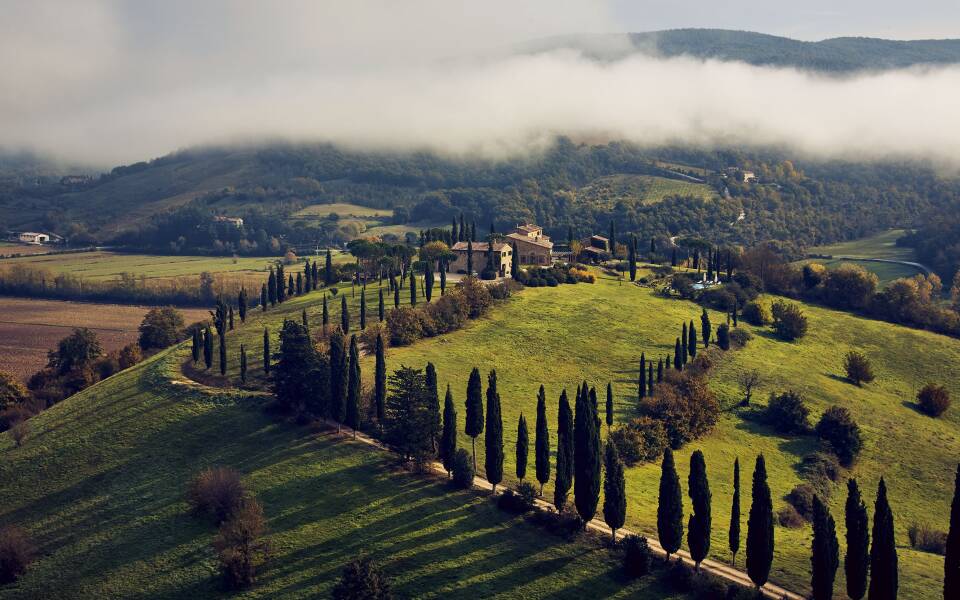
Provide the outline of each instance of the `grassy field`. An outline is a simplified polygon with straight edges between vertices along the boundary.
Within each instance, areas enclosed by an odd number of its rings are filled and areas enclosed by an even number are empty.
[[[628,203],[653,204],[673,196],[691,196],[709,200],[717,197],[715,192],[709,185],[661,177],[641,175],[612,175],[598,178],[577,191],[578,198],[583,201],[602,206],[611,207],[620,201]]]
[[[567,543],[495,508],[490,501],[470,493],[449,491],[444,484],[396,471],[390,454],[326,434],[312,434],[267,418],[252,398],[231,394],[216,395],[172,384],[182,349],[165,353],[92,387],[31,420],[32,432],[22,448],[14,448],[8,435],[0,437],[0,477],[0,522],[21,524],[39,545],[40,559],[19,583],[0,588],[1,598],[326,598],[345,564],[364,552],[377,560],[392,579],[398,597],[451,598],[512,597],[545,598],[609,597],[650,599],[675,597],[653,580],[631,583],[622,579],[607,550],[593,543]],[[271,561],[254,590],[230,595],[219,591],[215,558],[209,546],[216,530],[210,523],[190,515],[183,495],[190,475],[208,465],[230,465],[238,469],[265,507],[273,550]]]
[[[0,241],[0,258],[9,257],[15,255],[32,255],[45,254],[51,252],[51,247],[42,245],[24,244],[9,242],[4,242]]]
[[[293,214],[292,218],[324,218],[332,214],[336,214],[341,217],[372,218],[377,219],[390,217],[394,212],[390,209],[379,209],[346,203],[333,203],[329,204],[320,204],[308,206]]]
[[[876,274],[879,280],[879,285],[882,289],[891,282],[900,278],[908,278],[923,273],[923,270],[912,266],[899,263],[890,263],[865,260],[847,259],[811,259],[802,261],[802,263],[815,262],[823,265],[831,269],[838,267],[843,264],[851,264],[861,266],[867,271]]]
[[[96,333],[105,351],[115,350],[138,340],[138,328],[148,308],[140,306],[70,302],[64,301],[0,297],[0,366],[0,370],[10,373],[24,381],[47,364],[47,351],[55,348],[59,340],[69,335],[74,327],[88,327]],[[208,311],[199,309],[180,309],[187,323],[208,317]]]
[[[874,258],[909,261],[915,261],[913,248],[897,246],[896,240],[906,234],[905,230],[899,229],[893,229],[876,235],[851,241],[809,248],[809,253],[814,254],[840,256],[847,256],[857,258]]]

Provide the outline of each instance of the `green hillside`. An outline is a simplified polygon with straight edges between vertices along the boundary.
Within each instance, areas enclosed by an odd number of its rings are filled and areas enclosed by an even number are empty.
[[[708,200],[718,197],[716,193],[709,185],[656,176],[638,175],[614,175],[599,178],[576,190],[578,199],[596,208],[610,210],[619,202],[645,205],[657,203],[671,197],[690,197]]]

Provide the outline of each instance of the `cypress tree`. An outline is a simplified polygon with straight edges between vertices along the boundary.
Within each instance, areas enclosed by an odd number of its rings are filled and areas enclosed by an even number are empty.
[[[201,342],[200,329],[195,327],[192,332],[192,340],[191,351],[192,361],[194,365],[200,360],[202,341]]]
[[[898,583],[898,561],[895,542],[893,515],[887,499],[886,485],[882,476],[879,482],[875,508],[872,535],[870,578],[868,596],[869,600],[892,600],[897,597]]]
[[[612,389],[612,384],[608,382],[606,393],[606,423],[608,427],[608,434],[613,423],[614,415],[614,399]]]
[[[342,294],[341,299],[341,332],[345,334],[349,333],[350,325],[350,317],[347,302],[346,296]]]
[[[645,354],[643,352],[641,355],[639,372],[638,389],[638,396],[641,401],[647,394],[647,371],[645,358]]]
[[[295,292],[297,296],[302,295],[304,291],[303,288],[303,283],[302,274],[298,272],[296,277],[295,284]]]
[[[712,329],[710,319],[706,308],[704,308],[701,317],[701,336],[702,334],[704,348],[709,347],[710,338]]]
[[[519,270],[521,266],[521,260],[518,248],[516,242],[512,242],[511,247],[511,272],[510,270],[511,277],[515,277]]]
[[[648,365],[648,379],[647,384],[648,394],[653,395],[654,391],[654,378],[653,365],[652,360]]]
[[[269,375],[270,371],[270,360],[271,362],[270,346],[269,331],[265,326],[263,333],[263,366],[265,375]]]
[[[758,588],[762,587],[768,580],[773,558],[774,546],[774,531],[773,512],[771,495],[767,480],[764,458],[762,454],[757,457],[752,484],[752,501],[748,521],[748,530],[746,544],[746,561],[747,571],[750,578]]]
[[[361,330],[365,330],[366,326],[366,309],[365,288],[363,288],[361,293],[360,306],[360,324]]]
[[[522,412],[518,421],[518,426],[516,446],[516,474],[521,484],[526,476],[526,470],[528,458],[528,450],[529,443],[527,425]]]
[[[668,354],[666,357],[666,370],[668,371],[672,368],[671,365],[671,356]]]
[[[241,343],[240,350],[240,372],[241,382],[245,384],[246,383],[247,367],[247,356],[245,346]]]
[[[729,327],[725,324],[720,324],[717,329],[717,345],[723,350],[728,350],[730,346],[729,341]]]
[[[461,212],[459,216],[459,227],[457,241],[466,241],[467,234],[464,216],[465,215]]]
[[[473,275],[473,253],[472,240],[467,240],[467,264],[466,269],[468,277]]]
[[[470,240],[473,241],[477,241],[476,232],[476,223],[474,220],[471,224],[470,231]]]
[[[277,291],[275,271],[271,265],[268,278],[268,294],[270,305],[273,306],[277,303]]]
[[[657,370],[657,377],[656,382],[659,383],[663,382],[664,366],[662,356],[659,360]]]
[[[330,376],[331,388],[329,417],[338,423],[338,433],[345,416],[349,361],[343,335],[340,331],[335,330],[329,337],[329,348]]]
[[[811,547],[811,558],[812,576],[811,583],[813,600],[831,600],[833,596],[833,590],[836,573],[839,563],[839,545],[837,540],[834,520],[828,509],[816,494],[813,500],[813,537]]]
[[[636,277],[637,271],[636,267],[635,244],[631,243],[628,248],[628,264],[630,280],[632,281],[636,281]]]
[[[310,291],[311,285],[311,266],[309,258],[305,259],[303,275],[303,292],[305,293]]]
[[[613,220],[611,220],[609,226],[609,234],[610,250],[611,254],[616,255],[616,237],[615,224]]]
[[[395,309],[398,309],[400,306],[400,286],[398,283],[394,288],[394,299]]]
[[[432,362],[428,362],[425,371],[425,378],[429,395],[429,403],[427,407],[429,414],[429,428],[428,432],[431,440],[432,448],[438,452],[439,441],[439,437],[441,433],[441,414],[438,385],[438,381],[436,369]]]
[[[740,547],[740,514],[741,510],[740,503],[740,474],[739,459],[736,457],[734,466],[733,485],[733,496],[731,506],[731,514],[728,535],[728,545],[732,555],[732,564],[736,565],[736,556]]]
[[[450,385],[448,384],[444,401],[443,418],[443,425],[439,449],[439,457],[448,475],[452,474],[454,458],[457,448],[456,412]]]
[[[708,556],[710,545],[710,538],[712,526],[711,503],[711,494],[707,477],[705,460],[702,451],[696,449],[690,457],[690,471],[688,477],[688,493],[690,497],[693,513],[689,516],[687,537],[691,558],[695,563],[698,570],[701,562]]]
[[[688,340],[687,347],[690,358],[692,359],[696,357],[697,345],[697,332],[693,320],[691,320],[689,325],[688,332]]]
[[[625,522],[626,512],[626,503],[624,469],[615,445],[608,442],[606,445],[604,461],[605,476],[604,481],[604,496],[603,513],[606,524],[610,527],[612,540],[616,542],[616,530],[622,528]]]
[[[503,432],[500,405],[500,399],[497,389],[497,378],[495,370],[491,370],[488,379],[485,434],[485,466],[486,478],[492,485],[493,491],[496,492],[496,486],[502,481],[504,456],[503,449]]]
[[[417,303],[417,288],[414,270],[411,267],[410,272],[409,282],[410,296],[410,303],[412,307],[415,307]]]
[[[323,297],[322,310],[322,319],[323,333],[326,335],[329,324],[329,313],[327,297],[325,293]]]
[[[650,243],[650,251],[651,259],[652,261],[656,253],[656,245],[655,238],[651,236]]]
[[[315,260],[312,265],[311,271],[312,285],[312,289],[317,290],[319,282],[319,278],[318,261]]]
[[[574,500],[578,514],[584,523],[588,523],[595,515],[599,499],[601,484],[600,474],[601,464],[599,429],[599,418],[595,401],[595,391],[591,399],[587,389],[587,385],[584,381],[583,389],[578,398],[574,418]]]
[[[349,362],[347,399],[345,415],[345,422],[353,431],[353,437],[356,438],[356,434],[360,424],[360,399],[361,371],[359,361],[359,355],[357,341],[357,337],[354,333],[351,337],[349,350],[350,354]]]
[[[245,323],[246,318],[248,301],[246,289],[242,287],[238,295],[238,306],[239,316],[242,323]]]
[[[207,369],[211,369],[213,362],[213,342],[212,333],[209,326],[206,326],[204,333],[204,338],[203,355],[205,367]]]
[[[476,457],[475,446],[476,438],[484,431],[484,417],[482,391],[482,385],[478,368],[474,367],[471,372],[468,382],[465,405],[466,409],[465,428],[465,433],[472,439],[472,445],[474,468],[476,471]]]
[[[306,308],[302,309],[301,317],[302,325],[309,338],[310,333],[309,328],[309,322],[307,313]]]
[[[381,288],[378,292],[378,318],[379,322],[383,322],[385,319],[385,310],[383,290]]]
[[[657,518],[658,539],[667,554],[667,559],[680,548],[683,536],[683,513],[681,491],[679,479],[675,467],[672,449],[667,447],[664,452],[664,456],[661,467],[661,474],[658,499]]]
[[[458,236],[457,219],[455,215],[452,219],[451,236],[451,241],[458,241]]]
[[[856,479],[850,478],[847,484],[848,492],[845,507],[846,540],[845,571],[847,596],[853,600],[861,600],[867,591],[867,580],[869,568],[869,521],[866,505],[862,500]]]
[[[550,449],[549,432],[546,413],[545,398],[545,391],[543,385],[541,385],[538,394],[535,439],[535,457],[536,477],[540,485],[539,496],[543,494],[543,486],[549,481],[550,475]]]
[[[218,336],[219,344],[219,364],[221,376],[225,376],[227,369],[227,360],[226,337],[223,333]]]
[[[385,416],[386,386],[386,380],[385,349],[382,334],[378,333],[375,352],[376,353],[375,366],[375,382],[374,397],[378,426],[382,434]]]
[[[944,598],[960,598],[960,465],[958,465],[955,481],[955,489],[951,507],[950,522],[948,534],[945,546],[944,573]]]
[[[441,294],[441,296],[445,295],[446,281],[446,277],[447,265],[446,261],[441,260],[439,267],[439,283]]]
[[[574,453],[574,431],[573,418],[565,388],[560,395],[558,413],[558,443],[556,465],[556,471],[554,495],[554,504],[558,512],[562,512],[567,502],[568,495],[573,479]]]
[[[260,297],[260,301],[261,311],[266,312],[268,300],[267,284],[262,284]]]
[[[332,255],[330,249],[327,249],[325,259],[324,281],[326,286],[330,286],[334,284],[335,280],[334,275],[332,261]]]
[[[430,261],[425,262],[424,285],[424,295],[428,304],[432,298],[432,291],[434,283],[434,275],[432,270]]]
[[[688,330],[685,321],[682,325],[682,334],[680,339],[681,343],[681,353],[682,365],[685,366],[688,361],[689,354],[687,345],[688,339]]]
[[[683,366],[682,357],[682,351],[680,341],[680,337],[676,338],[674,354],[673,363],[675,370],[682,370]]]

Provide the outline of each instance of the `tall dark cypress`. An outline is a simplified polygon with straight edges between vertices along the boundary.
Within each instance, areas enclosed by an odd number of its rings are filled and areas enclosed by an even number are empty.
[[[636,281],[636,277],[637,271],[636,266],[635,245],[632,240],[628,248],[628,265],[630,280],[632,281]]]
[[[609,226],[609,234],[610,250],[611,254],[616,255],[616,237],[615,222],[611,219]]]
[[[574,429],[573,416],[567,396],[566,390],[563,390],[559,399],[558,414],[558,442],[556,464],[556,473],[554,485],[554,505],[559,512],[563,511],[567,502],[568,496],[573,480],[574,456]]]
[[[365,288],[363,288],[361,292],[360,307],[360,326],[361,330],[365,330],[366,326],[366,303]]]
[[[663,360],[662,356],[659,360],[657,370],[657,377],[656,382],[660,384],[663,380],[664,372],[664,367]]]
[[[476,438],[484,431],[484,419],[482,385],[479,369],[474,367],[471,372],[469,377],[466,395],[465,405],[466,409],[465,426],[465,433],[471,438],[474,468],[476,471],[476,455],[475,446]]]
[[[595,402],[588,393],[585,381],[582,390],[578,397],[574,418],[574,502],[580,517],[585,524],[594,518],[598,504],[601,486],[601,458],[599,428],[599,418]]]
[[[649,395],[653,395],[654,391],[654,376],[653,365],[652,360],[648,365],[648,373],[647,390]]]
[[[736,565],[736,556],[740,547],[740,516],[741,512],[740,499],[740,471],[739,460],[737,457],[734,464],[733,485],[733,496],[731,504],[731,513],[728,534],[728,546],[732,555],[732,564]]]
[[[322,308],[322,321],[323,333],[326,335],[329,324],[329,313],[328,302],[326,292],[323,297]]]
[[[516,449],[516,474],[521,484],[526,476],[526,471],[528,459],[529,447],[529,440],[526,420],[521,412],[518,422]]]
[[[209,326],[207,326],[204,331],[203,342],[203,355],[205,367],[207,369],[211,369],[213,362],[213,339],[212,332]]]
[[[608,442],[606,445],[604,465],[605,474],[604,479],[604,495],[603,512],[604,520],[611,530],[611,538],[615,542],[617,529],[622,528],[625,522],[626,514],[626,503],[624,469],[615,445]]]
[[[303,281],[302,274],[298,272],[295,281],[295,292],[298,296],[304,293],[303,285]]]
[[[691,499],[692,513],[689,518],[687,539],[691,557],[698,570],[701,562],[708,556],[710,546],[710,538],[712,526],[711,503],[711,494],[707,477],[705,460],[702,451],[697,450],[692,453],[690,460],[690,471],[688,477],[688,493]]]
[[[313,290],[317,290],[319,282],[319,278],[318,261],[315,260],[312,265],[311,272],[311,276],[312,282],[311,286]]]
[[[261,311],[265,312],[267,308],[268,299],[267,284],[262,284],[261,288],[260,301]]]
[[[606,407],[605,405],[606,413],[606,423],[608,427],[608,433],[612,427],[614,416],[614,400],[612,388],[612,384],[608,382],[606,393]]]
[[[303,292],[306,293],[311,290],[311,264],[309,258],[307,258],[304,263],[303,280]]]
[[[345,414],[345,422],[353,431],[353,436],[355,440],[360,424],[360,399],[361,371],[359,361],[359,353],[358,348],[357,337],[354,333],[350,340],[349,356],[348,379],[347,398]]]
[[[331,381],[330,408],[328,416],[338,423],[338,430],[345,416],[345,408],[347,388],[347,370],[349,363],[343,335],[340,331],[334,330],[329,339],[330,383]]]
[[[676,338],[674,354],[673,363],[675,370],[682,370],[683,365],[682,358],[682,353],[680,341],[679,337]]]
[[[642,353],[640,361],[638,385],[638,396],[640,400],[644,399],[647,394],[647,370],[646,366],[645,353]]]
[[[347,302],[346,296],[342,294],[341,299],[341,332],[345,334],[349,333],[350,325],[350,317]]]
[[[381,288],[378,292],[378,318],[379,322],[383,322],[385,319],[385,308],[383,291]]]
[[[516,242],[512,242],[511,247],[511,268],[510,273],[511,277],[515,277],[521,267],[521,258],[518,247]]]
[[[543,385],[541,385],[538,393],[536,422],[535,425],[535,457],[536,477],[540,485],[539,496],[543,494],[543,486],[549,481],[550,475],[550,449],[549,430],[546,413],[546,404],[545,391]]]
[[[428,433],[432,442],[432,446],[436,451],[439,446],[439,437],[441,433],[441,413],[438,384],[438,379],[436,369],[432,362],[428,362],[425,369],[425,378],[429,395],[429,403],[427,407],[429,414],[429,428]]]
[[[245,346],[244,344],[241,344],[240,349],[240,373],[241,383],[246,383],[247,375],[247,356]]]
[[[681,346],[681,353],[682,365],[686,365],[689,356],[687,343],[688,341],[688,331],[687,326],[685,321],[682,325]]]
[[[443,425],[439,448],[439,457],[449,477],[453,469],[453,461],[457,448],[457,426],[456,419],[457,415],[450,386],[448,383],[444,401],[443,418]]]
[[[828,509],[816,494],[813,500],[813,537],[811,547],[811,559],[812,575],[811,584],[813,600],[831,600],[833,596],[833,590],[836,573],[839,563],[839,545],[836,535],[835,522]]]
[[[394,288],[394,301],[395,309],[400,309],[400,291],[401,287],[398,283]]]
[[[862,500],[856,479],[850,478],[847,484],[848,492],[845,507],[846,545],[846,553],[844,562],[847,594],[850,599],[859,600],[863,598],[867,590],[867,583],[869,568],[869,519],[866,505]]]
[[[659,542],[666,552],[668,561],[670,555],[678,551],[681,545],[683,536],[683,518],[682,495],[679,479],[676,471],[672,449],[668,447],[664,452],[664,456],[661,467],[661,475],[659,489],[657,515],[657,528]]]
[[[709,345],[712,329],[709,315],[705,307],[701,315],[701,334],[704,348],[710,347]]]
[[[385,346],[382,334],[378,333],[375,351],[376,356],[375,361],[375,377],[374,398],[378,426],[382,434],[385,416],[386,382]]]
[[[950,523],[946,543],[944,565],[944,599],[960,597],[960,465],[958,465],[955,480],[955,489],[951,506]]]
[[[492,485],[492,490],[496,492],[496,486],[502,481],[504,456],[503,447],[503,429],[500,405],[500,399],[497,389],[497,376],[495,370],[491,370],[488,378],[485,432],[485,468],[486,478]]]
[[[452,219],[451,236],[451,241],[455,243],[458,239],[458,234],[457,219],[455,215]]]
[[[430,261],[426,261],[425,265],[424,282],[424,292],[425,300],[429,303],[432,298],[432,293],[434,282],[434,276]]]
[[[239,316],[242,323],[245,323],[248,305],[248,301],[246,289],[242,287],[238,295],[238,306]]]
[[[192,330],[192,340],[191,351],[192,361],[194,365],[200,360],[202,343],[201,336],[199,327]]]
[[[335,279],[332,262],[332,255],[330,249],[326,250],[325,262],[324,277],[324,281],[326,286],[330,286],[335,283]]]
[[[773,558],[774,548],[774,529],[772,499],[768,484],[764,458],[762,454],[757,457],[752,483],[752,501],[748,521],[748,530],[746,544],[746,561],[747,571],[750,578],[758,588],[765,584],[768,580]]]
[[[224,333],[222,333],[218,336],[219,346],[219,365],[221,376],[225,376],[227,369],[227,358],[226,337]]]
[[[277,303],[277,289],[275,271],[271,265],[269,272],[268,281],[268,294],[270,305],[273,306]]]
[[[473,275],[473,251],[472,240],[467,240],[467,262],[466,271],[468,277]]]
[[[417,287],[415,275],[414,271],[411,267],[409,277],[410,303],[412,307],[415,307],[417,303]]]
[[[441,260],[439,267],[439,283],[441,294],[441,296],[445,295],[446,283],[447,262],[445,260]]]
[[[234,313],[233,308],[231,305],[228,309],[228,328],[231,332],[234,328]]]
[[[894,518],[888,501],[885,480],[881,477],[879,482],[875,508],[872,535],[870,578],[868,596],[869,600],[893,600],[897,597],[898,585],[898,560],[896,548],[894,529]]]
[[[270,375],[271,359],[269,331],[265,326],[263,333],[263,355],[262,359],[264,372],[265,375]]]
[[[302,309],[301,319],[303,327],[309,338],[310,333],[309,321],[307,313],[306,308]]]
[[[466,229],[464,214],[461,212],[459,216],[459,227],[457,241],[466,241],[467,237],[467,233]]]
[[[696,357],[697,347],[697,333],[694,322],[691,318],[688,330],[688,340],[687,347],[690,358],[692,359]]]

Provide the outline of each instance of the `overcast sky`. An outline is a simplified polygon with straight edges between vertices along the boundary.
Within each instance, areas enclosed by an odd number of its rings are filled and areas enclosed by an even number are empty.
[[[960,37],[960,0],[791,0],[274,0],[176,0],[128,2],[105,0],[0,0],[0,147],[28,149],[103,166],[146,159],[192,145],[273,139],[334,142],[363,148],[424,149],[461,154],[505,155],[540,148],[557,134],[627,139],[642,144],[723,142],[781,144],[825,155],[885,156],[902,155],[960,161],[960,115],[954,106],[960,94],[960,69],[913,70],[834,80],[794,71],[678,59],[629,58],[612,64],[596,64],[571,52],[519,57],[508,52],[523,42],[561,34],[640,31],[679,27],[742,28],[812,40],[835,35],[871,35],[897,38]]]

